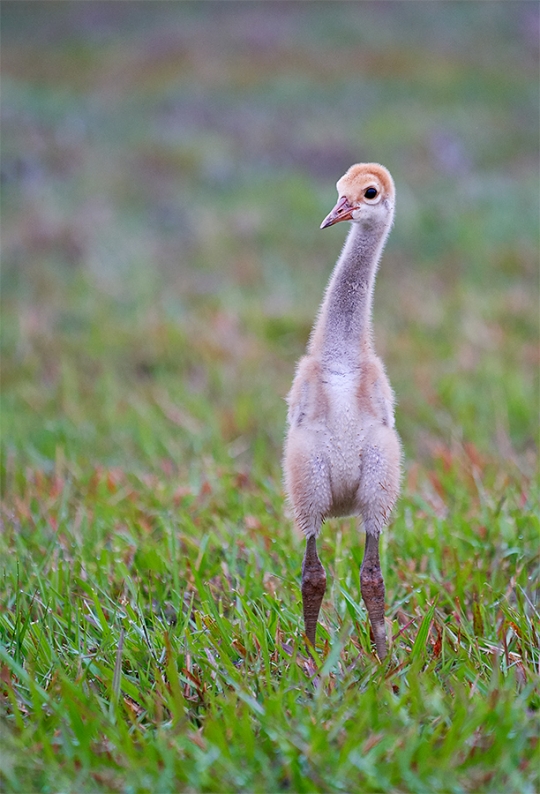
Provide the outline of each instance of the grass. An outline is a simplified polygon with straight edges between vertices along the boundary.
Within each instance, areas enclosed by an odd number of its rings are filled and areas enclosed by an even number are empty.
[[[537,455],[537,102],[533,4],[214,4],[23,4],[4,2],[2,184],[2,532],[0,536],[0,779],[4,792],[339,791],[394,792],[534,792],[538,790],[538,577],[539,497]],[[280,464],[287,390],[344,233],[316,229],[334,200],[333,183],[352,161],[376,158],[391,167],[398,187],[397,218],[376,287],[376,340],[398,397],[397,424],[406,452],[402,497],[384,541],[383,559],[392,654],[384,666],[374,656],[358,581],[364,538],[352,521],[327,522],[319,546],[329,583],[313,660],[303,643],[299,581],[303,544],[293,533],[282,490]]]

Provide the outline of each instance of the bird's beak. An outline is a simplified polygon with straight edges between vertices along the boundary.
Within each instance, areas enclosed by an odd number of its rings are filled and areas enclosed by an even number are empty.
[[[324,229],[341,221],[352,220],[353,207],[345,196],[341,196],[336,205],[324,220],[319,228]]]

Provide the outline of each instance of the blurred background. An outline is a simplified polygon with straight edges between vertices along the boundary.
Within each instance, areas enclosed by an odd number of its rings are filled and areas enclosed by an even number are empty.
[[[336,201],[335,182],[354,161],[380,161],[392,171],[397,187],[396,221],[379,274],[375,302],[376,341],[398,398],[397,421],[409,461],[426,461],[453,453],[514,462],[524,472],[534,466],[538,399],[538,4],[529,2],[203,2],[4,2],[2,10],[2,328],[4,464],[11,475],[27,466],[49,469],[63,459],[84,472],[90,463],[181,473],[188,479],[215,465],[249,468],[279,484],[286,393],[347,229],[344,225],[322,232],[318,225]]]

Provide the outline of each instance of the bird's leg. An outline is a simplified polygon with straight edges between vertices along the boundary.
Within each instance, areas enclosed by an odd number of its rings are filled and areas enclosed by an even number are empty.
[[[385,603],[385,591],[384,582],[380,567],[379,552],[379,535],[366,533],[365,551],[360,573],[361,593],[366,606],[373,631],[377,653],[382,662],[386,656],[387,652],[386,632],[384,619]]]
[[[315,646],[317,622],[321,604],[326,590],[326,573],[317,555],[316,542],[316,536],[308,537],[302,568],[302,588],[303,610],[306,636],[310,644]]]

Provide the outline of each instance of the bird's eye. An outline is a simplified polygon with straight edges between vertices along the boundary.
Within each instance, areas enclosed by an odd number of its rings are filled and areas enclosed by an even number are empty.
[[[377,190],[373,187],[369,187],[365,192],[365,198],[370,199],[374,199],[378,195]]]

